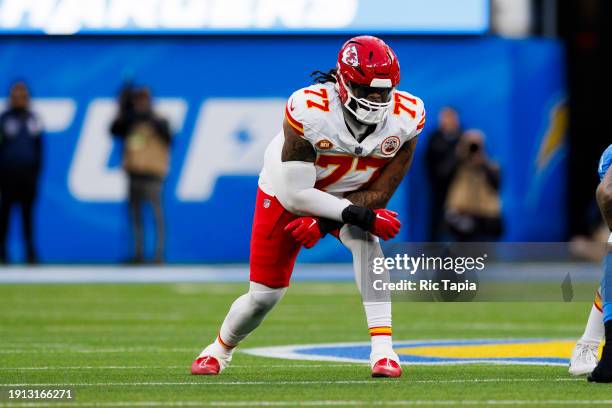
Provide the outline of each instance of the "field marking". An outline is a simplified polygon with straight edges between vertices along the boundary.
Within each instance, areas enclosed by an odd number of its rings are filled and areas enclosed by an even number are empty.
[[[163,352],[170,353],[179,353],[188,352],[197,354],[200,349],[196,348],[147,347],[113,347],[101,348],[81,347],[77,346],[73,347],[63,347],[30,348],[0,349],[0,354],[29,353],[67,353],[81,353],[86,354],[109,353],[140,353],[144,352],[159,353]]]
[[[362,363],[370,361],[366,354],[349,357],[333,355],[326,353],[317,354],[315,350],[332,348],[338,350],[349,347],[370,347],[370,342],[340,342],[334,343],[297,344],[289,345],[256,347],[239,350],[243,353],[259,357],[298,361],[325,361],[339,363]],[[557,339],[537,337],[539,338],[490,338],[484,339],[480,338],[460,339],[423,339],[404,341],[394,340],[394,349],[404,348],[410,346],[426,344],[430,346],[453,346],[465,344],[470,345],[474,342],[486,342],[484,344],[517,344],[544,341],[576,341],[572,339],[562,338]],[[569,359],[569,355],[566,361],[543,361],[544,359],[532,361],[519,359],[501,358],[479,359],[479,357],[458,359],[440,359],[441,361],[400,360],[405,364],[416,366],[427,366],[475,364],[506,365],[567,366]],[[407,354],[400,354],[400,359],[404,356],[411,357]]]
[[[101,369],[115,370],[148,369],[189,369],[189,364],[184,365],[156,366],[65,366],[23,367],[0,367],[0,371],[29,371],[62,370],[97,370]],[[315,368],[338,367],[358,367],[368,365],[367,363],[358,364],[356,363],[333,364],[291,364],[287,365],[277,364],[264,364],[260,365],[256,364],[242,365],[231,365],[225,369],[244,368]]]
[[[204,385],[208,386],[213,385],[296,385],[340,384],[342,385],[351,384],[370,384],[374,385],[383,383],[400,384],[408,385],[411,384],[426,384],[433,383],[437,384],[448,383],[467,383],[528,382],[585,382],[586,380],[581,378],[485,378],[483,379],[462,379],[440,380],[411,380],[400,382],[391,379],[379,380],[374,379],[364,380],[332,380],[328,381],[318,380],[278,381],[221,381],[199,382],[134,382],[120,383],[116,382],[96,383],[13,383],[0,384],[0,387],[58,387],[62,386],[69,387],[106,386],[162,386]]]
[[[347,400],[296,400],[292,401],[126,401],[104,402],[68,402],[71,407],[131,407],[154,406],[188,407],[209,406],[232,407],[249,407],[253,406],[262,407],[309,406],[361,406],[365,405],[384,406],[465,406],[484,405],[489,406],[493,405],[500,406],[547,405],[575,406],[580,405],[612,405],[612,400],[401,400],[379,401]],[[52,407],[57,406],[58,402],[32,402],[28,403],[0,403],[0,407]]]
[[[370,342],[341,342],[339,343],[305,344],[259,347],[242,349],[240,352],[260,357],[273,358],[277,359],[340,363],[368,363],[368,358],[364,356],[360,358],[302,353],[301,350],[305,348],[333,347],[335,348],[357,346],[369,346]],[[197,349],[186,347],[133,346],[121,347],[112,347],[100,348],[76,345],[72,346],[66,346],[59,343],[42,348],[20,348],[0,349],[0,354],[76,353],[80,354],[121,353],[191,353],[195,355]],[[531,361],[518,359],[493,359],[465,358],[463,359],[450,359],[439,361],[404,361],[412,365],[425,365],[429,366],[446,365],[477,364],[514,365],[567,366],[567,361]],[[457,340],[453,339],[435,340],[428,340],[420,339],[408,341],[396,341],[395,344],[399,347],[406,347],[406,345],[434,342],[434,345],[443,345],[454,342],[462,343],[480,339],[467,339]],[[502,343],[527,341],[549,341],[554,340],[545,338],[507,339],[485,339],[489,341],[498,341]]]

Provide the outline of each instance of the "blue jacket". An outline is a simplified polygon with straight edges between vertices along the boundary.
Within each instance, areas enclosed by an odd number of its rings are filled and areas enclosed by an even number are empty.
[[[36,115],[30,111],[24,110],[9,109],[0,115],[0,169],[5,170],[11,170],[23,168],[29,168],[40,169],[42,160],[42,124]]]

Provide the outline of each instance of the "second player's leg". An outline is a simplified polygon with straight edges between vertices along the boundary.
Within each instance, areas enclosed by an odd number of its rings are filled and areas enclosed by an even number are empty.
[[[601,293],[603,308],[603,318],[605,334],[605,343],[602,352],[601,359],[588,378],[589,381],[609,383],[612,383],[612,247],[609,246],[612,241],[612,233],[608,243],[608,252],[604,260],[604,274],[601,285]]]
[[[598,362],[598,354],[600,344],[604,337],[604,328],[602,304],[600,289],[598,289],[595,295],[595,299],[593,303],[583,335],[576,344],[572,353],[568,370],[571,375],[583,375],[590,374],[596,366]]]
[[[358,227],[346,225],[340,230],[339,239],[352,252],[355,278],[358,287],[361,294],[372,344],[370,359],[374,376],[398,376],[402,374],[399,365],[399,359],[392,347],[392,327],[391,298],[389,290],[374,290],[373,280],[380,280],[384,282],[389,282],[389,274],[386,269],[380,274],[374,274],[374,259],[384,257],[378,238]]]

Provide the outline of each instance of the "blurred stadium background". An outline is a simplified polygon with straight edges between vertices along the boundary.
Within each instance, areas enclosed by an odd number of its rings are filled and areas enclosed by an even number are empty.
[[[432,200],[426,169],[426,149],[443,106],[456,107],[463,127],[483,130],[489,156],[500,164],[504,242],[553,242],[552,249],[572,248],[593,261],[600,255],[583,244],[597,240],[595,232],[601,221],[594,199],[599,155],[612,140],[607,130],[610,38],[607,24],[610,2],[593,0],[0,0],[0,111],[7,109],[10,85],[23,80],[31,90],[32,108],[43,122],[43,157],[34,217],[38,266],[29,267],[18,210],[13,212],[7,243],[10,262],[0,267],[0,385],[74,383],[85,406],[115,399],[117,406],[130,406],[130,401],[151,399],[160,407],[169,401],[198,407],[205,397],[216,401],[237,400],[237,407],[273,400],[320,398],[328,405],[342,405],[338,398],[380,401],[380,396],[418,400],[427,405],[433,398],[455,407],[462,398],[490,399],[520,405],[598,405],[610,402],[607,388],[587,389],[586,381],[567,378],[566,358],[584,325],[600,272],[598,263],[561,263],[565,258],[546,263],[502,265],[496,271],[519,282],[517,293],[526,289],[526,302],[442,304],[395,302],[394,334],[401,340],[434,339],[550,339],[556,349],[538,345],[512,356],[553,358],[553,366],[411,366],[396,384],[366,382],[367,369],[359,365],[296,364],[239,353],[217,387],[193,387],[218,380],[188,377],[188,363],[214,335],[229,304],[247,285],[250,229],[257,182],[266,144],[280,129],[285,101],[293,91],[310,83],[311,71],[333,69],[341,43],[355,34],[378,34],[395,49],[402,67],[401,87],[425,100],[428,118],[411,171],[389,206],[399,212],[404,228],[387,249],[392,253],[407,248],[402,242],[428,241]],[[110,126],[119,109],[118,97],[127,85],[151,87],[156,112],[169,120],[172,136],[169,172],[162,189],[166,228],[165,266],[127,268],[124,262],[134,255],[128,212],[126,176],[122,168],[122,143],[111,135]],[[301,252],[292,290],[245,347],[368,340],[347,251],[328,236],[313,249]],[[560,303],[561,280],[571,273],[574,281],[573,303]],[[146,224],[147,259],[153,255],[153,227],[150,215]],[[468,357],[507,357],[494,346],[483,355],[481,348]],[[547,280],[550,298],[530,279],[534,274]],[[530,261],[542,255],[538,245],[529,247]],[[125,281],[155,285],[98,285]]]
[[[328,6],[318,1],[198,1],[186,2],[164,1],[123,2],[101,1],[7,0],[0,2],[0,77],[5,91],[15,79],[27,82],[45,130],[43,168],[35,215],[36,244],[41,263],[117,263],[131,256],[131,232],[127,217],[125,176],[121,168],[121,147],[108,130],[117,109],[116,96],[127,82],[151,87],[158,112],[171,121],[173,136],[170,172],[164,184],[163,198],[167,223],[165,260],[172,263],[210,262],[228,263],[247,262],[252,206],[265,145],[278,132],[284,102],[292,91],[309,83],[309,72],[333,67],[339,45],[353,33],[379,33],[395,48],[402,64],[402,86],[426,101],[429,121],[420,142],[415,165],[390,206],[399,210],[405,224],[400,241],[425,241],[428,237],[429,188],[423,159],[429,133],[436,129],[438,111],[447,104],[457,108],[464,128],[480,128],[487,136],[488,151],[502,168],[501,196],[506,227],[503,241],[564,241],[578,234],[587,234],[597,215],[593,200],[597,156],[610,139],[600,124],[605,115],[603,53],[607,43],[602,29],[603,2],[507,1],[471,0],[459,3],[441,0],[428,3],[391,1],[374,6],[371,1],[343,0]],[[314,251],[302,251],[301,260],[315,262],[346,261],[349,256],[329,238]],[[11,223],[9,250],[17,260],[23,252],[18,222]],[[232,217],[217,217],[221,210]]]
[[[120,146],[108,131],[117,109],[116,96],[127,82],[151,87],[157,110],[170,121],[173,134],[170,172],[164,184],[163,197],[167,224],[165,260],[170,263],[246,263],[257,176],[266,144],[279,130],[286,98],[296,89],[310,83],[309,72],[333,68],[339,47],[351,34],[379,34],[396,50],[402,66],[401,87],[421,97],[426,103],[429,121],[420,139],[416,162],[390,206],[400,211],[404,225],[400,241],[426,241],[428,236],[429,187],[425,173],[424,153],[429,134],[435,130],[439,110],[448,104],[457,108],[464,128],[480,128],[486,135],[489,154],[502,168],[501,195],[506,226],[503,241],[565,241],[576,235],[586,235],[598,216],[593,200],[597,158],[610,139],[605,124],[609,79],[603,57],[610,41],[604,32],[604,0],[572,1],[534,0],[394,1],[343,0],[338,2],[242,0],[228,1],[182,1],[160,0],[135,1],[1,0],[0,5],[0,89],[6,92],[16,79],[29,84],[35,109],[44,123],[44,160],[35,215],[36,242],[40,263],[118,263],[130,256],[131,242],[126,203],[126,180],[120,165]],[[300,260],[310,262],[347,261],[349,255],[328,238],[316,250],[303,251]],[[23,258],[19,222],[12,222],[7,248],[16,262]]]

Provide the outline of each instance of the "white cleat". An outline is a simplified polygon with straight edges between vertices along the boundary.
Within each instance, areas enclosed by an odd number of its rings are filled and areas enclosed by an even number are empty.
[[[598,364],[598,353],[599,345],[589,344],[578,341],[573,351],[569,366],[569,374],[577,376],[590,374]]]

